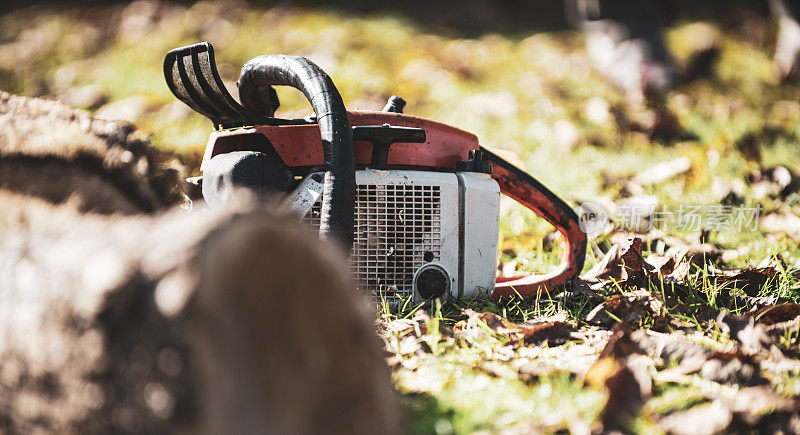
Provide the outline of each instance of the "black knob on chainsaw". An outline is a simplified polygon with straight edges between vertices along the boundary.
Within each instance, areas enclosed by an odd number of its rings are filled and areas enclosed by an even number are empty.
[[[399,113],[403,113],[403,110],[406,104],[405,100],[397,96],[391,96],[388,100],[385,106],[382,111],[385,112]]]
[[[391,145],[398,142],[405,143],[424,143],[426,140],[426,133],[424,129],[417,128],[392,126],[388,124],[383,125],[363,126],[352,126],[353,141],[368,141],[372,143],[372,153],[370,167],[374,169],[386,169],[389,149]]]
[[[490,174],[492,173],[492,167],[491,163],[485,160],[483,153],[480,149],[478,150],[470,150],[467,160],[457,162],[456,167],[456,172],[462,172],[466,171],[473,172],[478,172]]]

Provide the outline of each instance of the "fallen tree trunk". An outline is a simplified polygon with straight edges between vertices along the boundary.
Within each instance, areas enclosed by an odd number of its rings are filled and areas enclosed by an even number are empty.
[[[182,183],[178,171],[160,167],[159,156],[140,132],[131,123],[94,119],[86,113],[53,101],[22,97],[0,92],[0,188],[44,199],[53,203],[70,202],[82,211],[131,214],[154,211],[179,203],[183,198],[179,187]]]
[[[30,195],[23,184],[0,184],[0,386],[0,432],[133,433],[399,433],[398,407],[366,303],[352,291],[342,259],[291,218],[272,215],[250,204],[220,214],[177,211],[130,215],[87,213],[81,211],[113,212],[118,204],[97,202],[97,190],[120,173],[99,166],[97,179],[86,178],[79,164],[75,176],[92,183],[74,184],[66,199],[50,193],[47,182]],[[19,181],[40,179],[44,166],[13,166]],[[2,151],[0,166],[8,163],[10,154]],[[145,179],[129,185],[149,186],[154,181]]]

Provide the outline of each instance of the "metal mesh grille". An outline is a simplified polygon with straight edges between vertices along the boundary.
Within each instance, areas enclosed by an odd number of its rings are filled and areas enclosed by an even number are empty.
[[[350,267],[359,289],[369,293],[374,302],[379,302],[383,295],[390,304],[396,303],[413,293],[412,284],[414,272],[425,263],[440,260],[442,240],[441,231],[441,198],[440,185],[385,184],[358,184],[357,189],[355,238],[350,260]],[[314,206],[304,220],[316,229],[320,227],[321,199]]]

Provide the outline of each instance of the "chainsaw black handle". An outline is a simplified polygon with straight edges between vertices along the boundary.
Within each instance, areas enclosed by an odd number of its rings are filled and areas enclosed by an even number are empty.
[[[423,143],[427,140],[427,135],[424,129],[408,127],[392,126],[388,123],[383,125],[353,126],[353,140],[358,141],[369,141],[372,145],[372,151],[370,168],[375,169],[387,169],[388,154],[390,146],[397,142],[410,143]]]
[[[319,125],[324,153],[324,160],[327,169],[324,182],[320,229],[320,236],[324,239],[331,235],[345,246],[347,253],[352,247],[354,235],[355,181],[355,170],[352,131],[350,122],[342,99],[331,79],[323,70],[306,58],[286,55],[261,55],[243,65],[238,82],[240,101],[245,108],[258,113],[270,114],[273,108],[265,97],[271,85],[294,87],[303,93],[313,108]]]

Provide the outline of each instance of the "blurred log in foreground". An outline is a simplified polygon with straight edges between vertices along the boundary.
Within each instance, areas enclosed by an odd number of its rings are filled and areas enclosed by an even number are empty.
[[[248,205],[220,214],[184,213],[178,210],[152,215],[119,216],[81,213],[80,209],[95,209],[93,191],[73,191],[65,206],[42,184],[30,195],[3,175],[0,190],[0,375],[0,433],[58,432],[77,433],[396,433],[400,430],[397,406],[367,307],[351,290],[340,258],[289,218],[272,216]],[[100,166],[92,183],[74,187],[101,186],[116,175]],[[43,167],[14,168],[19,177],[38,178]],[[136,183],[147,185],[152,181],[137,179]],[[0,165],[8,164],[2,151]]]
[[[177,203],[183,198],[177,187],[182,183],[177,170],[159,168],[159,156],[140,132],[131,123],[94,119],[84,111],[75,110],[57,102],[23,97],[0,92],[0,188],[42,198],[53,203],[70,202],[82,211],[129,214],[154,211]]]

